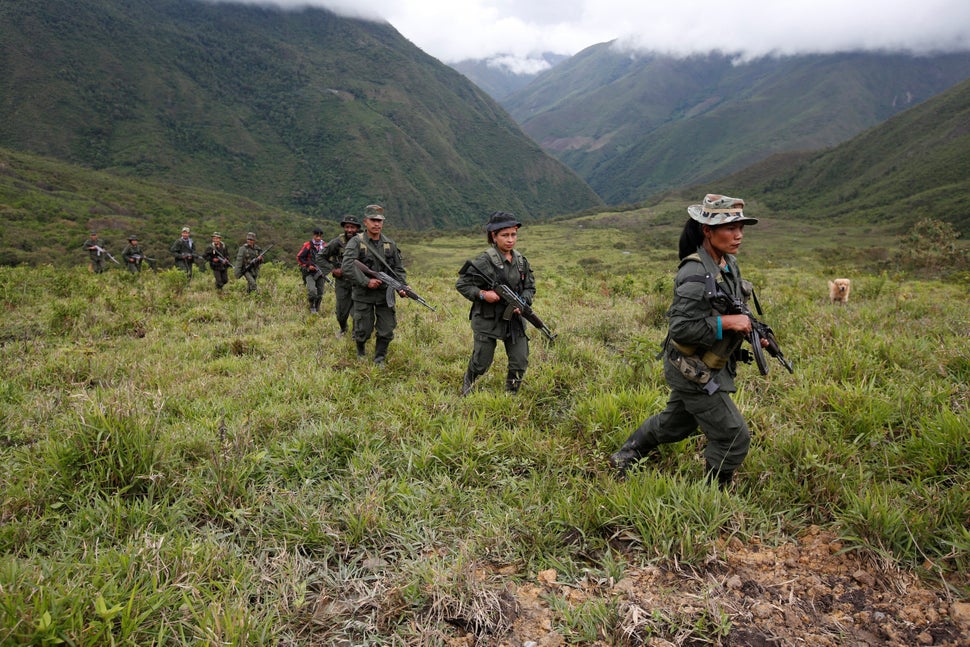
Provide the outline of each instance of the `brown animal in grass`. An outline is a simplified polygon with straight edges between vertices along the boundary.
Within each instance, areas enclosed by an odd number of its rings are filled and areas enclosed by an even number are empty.
[[[836,278],[838,279],[828,281],[829,291],[830,302],[843,304],[848,302],[851,287],[851,283],[850,279],[844,278]]]

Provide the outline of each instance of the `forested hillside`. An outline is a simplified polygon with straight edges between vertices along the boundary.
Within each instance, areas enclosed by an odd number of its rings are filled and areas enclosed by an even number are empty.
[[[970,236],[970,129],[970,81],[966,81],[833,149],[809,154],[774,157],[721,181],[760,200],[774,212],[828,220],[837,223],[852,221],[882,228],[894,227],[901,231],[924,217],[950,223],[965,236]]]
[[[581,175],[608,204],[638,202],[659,191],[714,180],[778,153],[819,149],[836,145],[970,77],[970,54],[916,57],[899,54],[852,53],[771,58],[743,61],[719,54],[682,58],[626,52],[609,43],[593,46],[538,77],[529,86],[502,101],[528,134]]]
[[[461,75],[416,48],[388,24],[344,18],[320,9],[285,11],[273,8],[186,0],[107,0],[79,3],[69,0],[0,3],[0,146],[56,158],[123,175],[219,190],[322,218],[358,211],[369,202],[383,202],[394,222],[413,228],[463,225],[480,222],[490,210],[503,209],[536,219],[597,205],[600,200],[580,179],[527,138],[501,107]]]

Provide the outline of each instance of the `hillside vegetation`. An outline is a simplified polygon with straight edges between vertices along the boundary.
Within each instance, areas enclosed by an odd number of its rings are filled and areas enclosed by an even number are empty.
[[[502,108],[462,76],[419,50],[387,24],[343,18],[319,8],[284,11],[275,8],[194,0],[109,0],[79,3],[68,0],[41,2],[0,2],[0,146],[56,158],[121,175],[238,194],[262,203],[323,218],[334,218],[378,201],[411,228],[465,226],[491,210],[503,209],[538,218],[598,205],[601,201],[583,181],[527,138]]]
[[[243,197],[197,188],[125,178],[46,158],[0,149],[0,217],[5,225],[0,230],[0,265],[50,264],[62,270],[76,265],[83,256],[81,245],[90,230],[96,230],[110,253],[117,255],[127,243],[127,235],[137,235],[146,254],[159,260],[159,267],[171,267],[168,247],[185,224],[192,228],[197,242],[207,243],[212,231],[220,231],[229,245],[242,241],[247,231],[255,231],[261,240],[277,244],[279,249],[271,254],[295,255],[315,224],[320,224],[336,236],[338,224],[291,211],[281,211]]]
[[[534,336],[530,370],[518,396],[503,393],[504,353],[467,399],[457,397],[471,342],[466,303],[453,288],[458,266],[482,246],[481,233],[402,242],[411,285],[438,310],[400,302],[398,331],[385,370],[355,359],[352,340],[336,338],[332,315],[309,316],[294,265],[269,263],[252,298],[237,281],[218,296],[206,275],[189,282],[178,271],[65,275],[58,267],[0,267],[0,493],[0,642],[7,644],[520,644],[545,638],[571,644],[773,644],[841,645],[870,641],[901,647],[920,643],[957,646],[967,629],[957,612],[970,590],[970,479],[970,352],[965,341],[969,295],[962,285],[913,278],[892,252],[901,241],[880,228],[845,227],[844,238],[860,246],[849,254],[821,222],[805,222],[794,245],[791,222],[767,217],[747,231],[740,259],[796,372],[791,376],[774,363],[766,377],[743,365],[737,401],[755,434],[752,450],[728,492],[703,485],[702,439],[675,444],[619,482],[604,461],[642,419],[662,407],[668,393],[655,354],[663,339],[683,203],[523,227],[519,244],[538,274],[537,310],[559,337],[552,346]],[[853,278],[852,301],[842,308],[827,303],[825,281],[836,272]],[[777,573],[728,578],[726,557],[741,556]],[[793,546],[820,546],[824,563],[802,562]],[[545,623],[523,634],[517,624],[540,605]],[[920,601],[911,608],[893,604],[904,595]]]
[[[853,53],[775,57],[743,61],[719,54],[681,58],[625,51],[606,42],[587,49],[537,77],[530,85],[501,101],[526,132],[585,179],[608,204],[635,203],[663,190],[712,181],[778,153],[819,149],[836,145],[970,77],[970,54],[916,57],[899,54]]]
[[[921,218],[932,218],[947,221],[965,236],[970,236],[970,130],[970,81],[966,81],[918,106],[898,115],[833,149],[783,158],[769,159],[722,181],[747,195],[758,196],[774,212],[835,221],[890,225],[902,230]]]

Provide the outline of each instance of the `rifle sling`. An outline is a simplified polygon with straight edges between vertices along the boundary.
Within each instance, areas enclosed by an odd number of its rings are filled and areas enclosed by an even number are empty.
[[[392,268],[391,268],[382,254],[378,254],[370,244],[370,239],[362,234],[361,239],[364,245],[371,254],[373,256],[388,270],[389,274],[402,283],[404,283]]]

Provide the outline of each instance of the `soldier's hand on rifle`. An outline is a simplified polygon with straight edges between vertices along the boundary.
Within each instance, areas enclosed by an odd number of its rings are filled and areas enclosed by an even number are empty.
[[[315,265],[309,265],[308,267],[308,271],[311,273],[315,273],[319,270],[318,269]]]
[[[331,273],[334,277],[341,278],[343,274],[341,268],[339,267],[334,267]]]
[[[398,291],[399,296],[403,298],[407,298],[408,296],[407,290],[409,290],[411,286],[404,286],[406,287],[399,290]]]
[[[751,319],[746,315],[742,315],[721,315],[721,325],[724,330],[731,330],[739,332],[746,335],[751,333],[752,327]]]
[[[486,302],[491,303],[496,303],[502,300],[499,294],[493,290],[484,290],[480,292],[480,298]]]
[[[375,289],[381,286],[383,282],[378,279],[374,278],[370,278],[367,285],[368,289]]]

